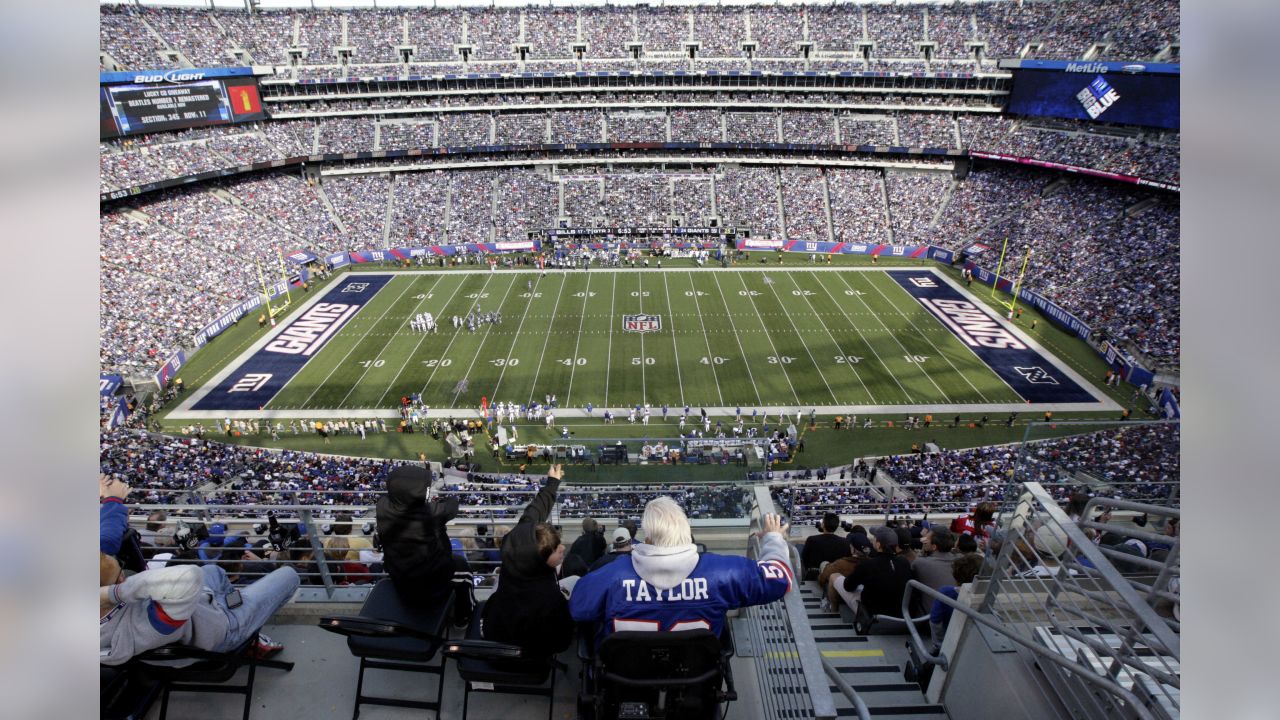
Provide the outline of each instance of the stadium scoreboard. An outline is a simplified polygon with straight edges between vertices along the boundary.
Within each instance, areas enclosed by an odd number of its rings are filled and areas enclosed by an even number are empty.
[[[100,86],[100,137],[105,138],[261,120],[266,118],[256,78],[251,75],[220,77],[209,77],[206,72],[185,70],[153,73],[104,73],[104,81]],[[127,82],[106,82],[106,76],[127,76]]]
[[[1001,67],[1013,70],[1013,82],[1007,110],[1011,114],[1051,117],[1153,127],[1171,130],[1179,130],[1180,96],[1180,66],[1176,64],[1066,61],[1013,60],[1001,62]]]

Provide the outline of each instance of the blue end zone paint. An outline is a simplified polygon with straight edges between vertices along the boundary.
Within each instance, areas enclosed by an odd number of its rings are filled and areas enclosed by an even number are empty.
[[[1053,365],[1037,351],[1029,347],[980,307],[966,299],[963,295],[928,271],[887,271],[891,277],[977,355],[990,368],[1026,400],[1036,403],[1077,403],[1098,402],[1096,398]]]
[[[232,373],[192,406],[198,410],[257,410],[266,405],[341,328],[391,280],[391,275],[361,275],[342,282],[327,292],[322,299],[284,326],[261,348]]]

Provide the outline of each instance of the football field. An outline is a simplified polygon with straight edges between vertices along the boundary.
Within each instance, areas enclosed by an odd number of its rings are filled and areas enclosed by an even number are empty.
[[[578,270],[424,271],[349,273],[306,302],[182,403],[173,418],[395,416],[401,397],[419,392],[435,416],[477,411],[482,402],[539,403],[554,394],[559,416],[578,416],[589,402],[598,413],[650,403],[656,413],[665,404],[677,415],[686,405],[718,414],[765,409],[829,413],[958,410],[1098,409],[1111,402],[1011,323],[986,310],[961,287],[930,268],[791,268]],[[500,312],[501,321],[454,328],[452,316]],[[415,332],[409,322],[421,312],[436,317],[438,332]]]

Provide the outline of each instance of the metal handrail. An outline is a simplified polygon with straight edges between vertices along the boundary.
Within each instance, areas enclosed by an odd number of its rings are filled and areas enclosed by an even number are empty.
[[[784,617],[790,632],[790,639],[794,646],[815,718],[833,718],[837,715],[830,689],[817,670],[823,661],[799,593],[799,588],[795,587],[783,597]],[[761,540],[756,533],[760,528],[764,514],[776,512],[768,488],[763,486],[756,486],[754,496],[754,506],[751,516],[751,534],[748,541],[747,557],[758,557]],[[789,561],[794,572],[801,567],[798,551],[793,543],[787,542]],[[796,578],[803,577],[797,573]]]
[[[1069,661],[1060,654],[1024,638],[1006,628],[1001,624],[990,620],[977,611],[915,580],[910,580],[903,598],[904,608],[909,602],[914,589],[951,607],[954,612],[959,612],[972,621],[1034,653],[1041,659],[1059,666],[1064,670],[1122,699],[1144,720],[1158,720],[1143,704],[1138,697],[1112,680],[1101,677],[1079,664]],[[947,659],[941,651],[935,656],[929,652],[913,625],[908,624],[911,641],[922,658],[940,665],[943,669],[947,668]]]
[[[840,692],[853,704],[859,720],[871,720],[871,715],[866,705],[856,690],[845,681],[838,670],[823,656],[822,665],[828,677]]]

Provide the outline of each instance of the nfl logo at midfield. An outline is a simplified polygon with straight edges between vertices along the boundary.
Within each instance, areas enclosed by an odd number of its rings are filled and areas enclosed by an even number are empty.
[[[657,332],[661,330],[661,317],[656,315],[636,314],[636,315],[623,315],[623,331],[644,333],[649,332]]]

